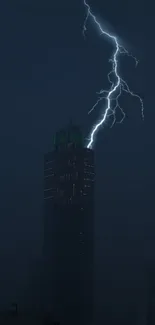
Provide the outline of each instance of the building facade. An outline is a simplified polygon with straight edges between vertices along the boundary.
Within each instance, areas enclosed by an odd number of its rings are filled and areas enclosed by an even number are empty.
[[[94,211],[94,181],[95,177],[94,166],[94,152],[90,149],[84,148],[81,133],[78,127],[70,125],[68,128],[59,131],[55,137],[54,150],[44,156],[44,196],[45,218],[44,245],[44,252],[46,275],[45,293],[46,297],[46,305],[52,313],[54,320],[59,320],[61,324],[92,324],[93,316],[93,253]]]

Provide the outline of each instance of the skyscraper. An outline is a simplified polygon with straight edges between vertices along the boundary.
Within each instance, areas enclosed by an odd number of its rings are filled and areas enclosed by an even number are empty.
[[[45,155],[44,164],[44,192],[45,214],[44,251],[46,275],[46,282],[45,289],[47,306],[52,312],[54,320],[58,320],[63,324],[92,324],[93,312],[93,260],[94,202],[94,152],[90,149],[84,148],[82,136],[80,129],[70,124],[66,129],[61,130],[55,134],[54,149],[53,151]]]

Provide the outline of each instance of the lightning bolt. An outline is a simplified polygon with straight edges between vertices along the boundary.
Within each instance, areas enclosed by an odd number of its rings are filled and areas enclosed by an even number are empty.
[[[84,0],[84,5],[87,11],[86,16],[83,27],[83,33],[84,37],[87,30],[87,24],[89,17],[92,19],[97,26],[100,33],[102,35],[109,38],[113,42],[115,50],[110,61],[112,65],[112,69],[108,75],[108,81],[110,82],[111,86],[109,90],[101,90],[97,93],[99,96],[96,102],[88,113],[89,114],[96,108],[101,101],[106,100],[107,104],[103,114],[102,115],[100,120],[96,124],[93,128],[91,132],[89,142],[86,148],[91,148],[93,144],[95,135],[99,128],[102,126],[109,116],[113,116],[113,122],[111,127],[115,124],[116,120],[116,110],[119,109],[122,115],[122,119],[118,122],[120,123],[124,120],[125,114],[119,103],[119,99],[123,92],[127,93],[139,100],[141,107],[141,112],[143,120],[144,118],[144,107],[142,98],[137,94],[131,91],[126,81],[122,79],[118,71],[118,61],[119,55],[123,54],[133,58],[137,67],[138,60],[123,47],[118,41],[117,37],[109,33],[102,28],[96,17],[92,12],[89,4]],[[114,75],[116,81],[112,83],[111,76]],[[115,101],[115,107],[113,104]]]

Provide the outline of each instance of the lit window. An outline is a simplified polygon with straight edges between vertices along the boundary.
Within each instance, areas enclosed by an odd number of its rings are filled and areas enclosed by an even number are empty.
[[[71,179],[71,175],[70,174],[66,174],[66,180],[70,180]]]

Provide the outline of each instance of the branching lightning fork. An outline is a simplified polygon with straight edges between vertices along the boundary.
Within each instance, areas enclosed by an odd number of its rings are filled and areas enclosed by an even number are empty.
[[[118,122],[120,123],[124,120],[125,114],[123,110],[119,104],[119,98],[123,92],[125,92],[138,99],[139,99],[141,107],[142,118],[144,119],[144,107],[142,98],[138,95],[132,92],[129,87],[125,80],[122,79],[118,71],[118,59],[119,55],[123,54],[132,57],[134,60],[137,67],[138,62],[136,58],[131,55],[123,46],[119,44],[117,37],[109,33],[102,28],[96,17],[92,12],[89,4],[84,0],[84,5],[86,8],[87,12],[83,27],[83,33],[84,37],[87,30],[87,24],[89,16],[94,22],[97,26],[100,33],[102,35],[109,38],[113,43],[115,48],[114,53],[111,59],[109,60],[112,64],[112,69],[108,75],[108,80],[111,84],[110,90],[101,90],[97,93],[99,96],[96,102],[88,113],[90,114],[97,106],[102,100],[106,100],[107,105],[101,118],[93,128],[91,132],[89,142],[86,148],[91,148],[93,144],[95,135],[98,130],[105,122],[109,116],[113,115],[113,122],[111,126],[113,126],[116,121],[116,109],[120,110],[122,115],[122,119]],[[115,82],[112,82],[110,78],[111,74],[115,76]],[[115,105],[113,108],[113,103],[115,100]]]

